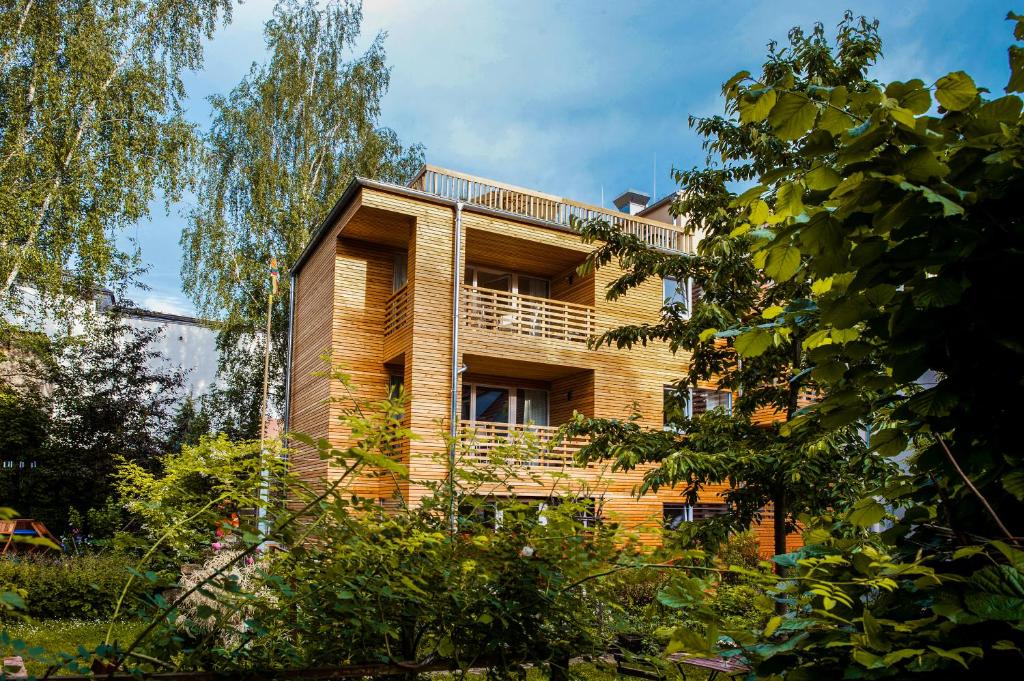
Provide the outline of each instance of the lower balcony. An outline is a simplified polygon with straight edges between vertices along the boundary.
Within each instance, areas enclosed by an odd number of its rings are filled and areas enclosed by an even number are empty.
[[[507,452],[508,457],[507,464],[542,470],[582,468],[586,467],[575,462],[575,455],[586,442],[583,438],[563,439],[558,438],[558,428],[550,426],[526,425],[479,421],[461,421],[460,439],[466,447],[466,453],[462,456],[470,461],[483,463],[491,461],[496,457],[502,457]]]

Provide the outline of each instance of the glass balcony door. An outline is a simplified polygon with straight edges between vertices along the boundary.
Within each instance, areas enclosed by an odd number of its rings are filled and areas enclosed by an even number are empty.
[[[518,426],[536,426],[545,427],[549,425],[549,394],[547,390],[506,386],[492,386],[468,383],[463,385],[462,396],[462,421],[498,424],[510,428]]]

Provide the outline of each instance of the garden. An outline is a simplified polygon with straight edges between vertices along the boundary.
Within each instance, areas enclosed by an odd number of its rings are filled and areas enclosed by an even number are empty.
[[[41,476],[0,473],[1,519],[30,515],[44,520],[59,540],[18,541],[0,559],[0,650],[23,659],[32,676],[194,679],[405,677],[429,673],[496,678],[674,678],[687,660],[712,660],[749,679],[997,678],[1021,664],[1024,642],[1024,462],[1015,418],[1024,400],[1024,341],[1014,319],[1012,275],[1024,269],[1024,101],[1024,17],[1010,13],[1009,77],[1003,94],[980,89],[966,72],[884,83],[867,76],[883,53],[877,23],[847,13],[831,36],[820,24],[772,44],[762,68],[737,73],[723,84],[724,113],[690,119],[708,154],[706,166],[676,173],[682,192],[672,211],[703,231],[695,254],[665,253],[599,219],[573,222],[576,233],[594,248],[582,269],[619,268],[606,294],[614,299],[654,278],[693,279],[704,293],[692,310],[667,302],[660,323],[611,328],[590,342],[625,348],[661,342],[690,357],[676,392],[709,382],[737,395],[733,412],[669,410],[666,428],[643,428],[638,419],[596,419],[577,413],[560,436],[587,439],[578,460],[645,472],[637,496],[668,486],[693,503],[707,486],[728,484],[729,513],[664,532],[659,546],[645,546],[600,510],[601,489],[563,483],[546,502],[516,496],[513,484],[542,444],[530,438],[490,449],[487,462],[470,455],[471,441],[448,441],[456,457],[445,480],[408,480],[425,492],[415,504],[359,495],[358,480],[410,478],[400,454],[413,433],[403,421],[405,393],[368,401],[341,367],[330,367],[345,445],[290,432],[283,439],[254,437],[250,409],[239,419],[212,403],[175,406],[181,376],[152,371],[144,360],[151,339],[104,321],[90,340],[57,344],[4,322],[4,363],[51,386],[5,380],[0,393],[1,446],[40,463]],[[299,451],[329,463],[332,478],[311,483],[289,468],[289,456]],[[772,560],[762,561],[749,530],[769,517],[776,537]],[[801,532],[802,548],[786,551],[786,535]]]

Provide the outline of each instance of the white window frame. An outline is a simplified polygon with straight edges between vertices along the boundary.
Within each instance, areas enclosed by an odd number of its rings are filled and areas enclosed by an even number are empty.
[[[726,414],[732,414],[733,403],[731,391],[719,390],[708,388],[698,388],[695,390],[700,390],[711,393],[724,393],[726,396]],[[689,388],[688,393],[688,399],[684,409],[684,412],[687,418],[692,418],[693,416],[692,410],[693,406],[695,388]]]
[[[546,392],[548,397],[547,401],[546,420],[550,425],[551,417],[551,393],[549,389],[529,387],[520,385],[508,384],[474,383],[462,383],[463,396],[466,390],[470,390],[469,421],[475,422],[477,392],[477,388],[489,388],[509,391],[509,420],[505,422],[478,422],[482,423],[502,423],[510,428],[518,426],[526,427],[538,424],[520,424],[515,421],[518,410],[518,390],[540,390]]]
[[[474,265],[466,265],[468,273],[466,284],[475,287],[479,287],[478,281],[480,272],[510,277],[511,294],[520,295],[519,288],[519,277],[521,276],[546,282],[547,288],[547,296],[532,296],[551,299],[551,280],[547,278],[528,274],[485,267]],[[521,294],[524,295],[534,295],[532,294]]]
[[[724,393],[726,396],[726,414],[732,414],[733,408],[733,395],[731,391],[697,387],[696,390],[700,390],[712,393]],[[694,388],[687,388],[687,398],[683,410],[683,415],[687,418],[693,418]],[[671,384],[667,384],[663,386],[662,394],[663,396],[663,421],[665,412],[664,396],[667,390],[675,390]],[[680,428],[674,425],[665,423],[662,430],[669,430],[682,432]]]
[[[685,310],[684,319],[690,319],[692,315],[695,304],[693,293],[694,279],[691,277],[685,280],[682,287],[684,291],[685,299]],[[664,296],[665,290],[665,282],[669,281],[674,282],[678,291],[680,287],[680,282],[676,277],[662,277],[663,307],[669,304],[674,298]]]

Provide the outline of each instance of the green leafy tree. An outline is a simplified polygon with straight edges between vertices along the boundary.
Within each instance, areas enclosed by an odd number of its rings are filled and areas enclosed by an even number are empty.
[[[195,150],[195,134],[183,114],[182,71],[201,66],[203,40],[212,36],[219,17],[230,18],[230,0],[116,0],[111,2],[22,0],[4,3],[0,11],[0,182],[0,273],[4,303],[15,301],[17,283],[50,293],[89,291],[121,281],[136,269],[135,258],[116,246],[117,231],[145,216],[157,189],[170,201],[177,198],[190,175],[187,162]]]
[[[311,0],[281,0],[264,30],[270,58],[266,64],[253,65],[248,75],[226,96],[211,97],[214,119],[206,140],[200,191],[182,238],[185,287],[201,312],[224,323],[219,343],[231,391],[239,422],[251,426],[250,437],[258,433],[262,377],[262,346],[270,284],[269,263],[274,256],[285,270],[296,259],[316,227],[355,175],[400,182],[409,179],[423,161],[420,146],[404,148],[392,130],[379,126],[380,102],[388,87],[390,75],[385,59],[384,34],[379,34],[362,54],[352,54],[360,29],[362,15],[360,3],[334,0],[322,7]],[[286,282],[282,282],[282,293],[274,303],[272,376],[282,376],[287,329]],[[274,380],[274,397],[283,397],[283,385]]]
[[[714,544],[764,518],[767,504],[773,508],[775,553],[786,553],[786,534],[795,530],[797,516],[847,506],[858,499],[867,481],[884,479],[890,467],[865,447],[853,418],[842,429],[808,428],[789,438],[779,434],[818,390],[818,374],[811,373],[804,328],[779,326],[774,320],[787,309],[798,310],[811,291],[812,277],[795,275],[802,262],[796,250],[762,256],[752,248],[767,232],[752,228],[772,215],[768,201],[754,199],[751,211],[735,206],[730,187],[788,167],[808,168],[799,142],[750,106],[731,107],[731,117],[691,118],[690,123],[704,139],[709,166],[675,173],[683,191],[671,210],[701,237],[695,254],[664,253],[598,219],[577,226],[585,240],[602,242],[588,258],[587,267],[601,267],[615,261],[625,272],[611,284],[606,296],[614,300],[653,277],[693,282],[700,295],[687,302],[667,302],[658,324],[628,325],[606,331],[595,342],[625,348],[658,341],[691,356],[687,372],[675,386],[679,399],[667,411],[669,429],[652,431],[630,421],[579,418],[572,426],[575,433],[594,437],[581,454],[587,458],[613,458],[615,468],[626,470],[653,464],[638,492],[678,486],[692,504],[705,486],[728,484],[729,515],[688,526],[684,540],[697,534]],[[770,82],[784,73],[799,74],[800,81],[826,87],[848,84],[854,90],[869,88],[866,71],[881,52],[876,24],[848,15],[840,25],[834,51],[819,24],[809,34],[794,28],[784,49],[772,43],[763,79]],[[686,419],[682,407],[690,388],[710,383],[737,394],[732,415],[714,412]],[[786,189],[772,200],[789,209],[799,209],[800,194]],[[752,332],[741,335],[733,329],[750,325]]]
[[[1024,341],[1012,318],[1011,280],[1024,264],[1024,227],[1019,210],[1024,181],[1024,101],[1024,17],[1011,13],[1016,43],[1009,48],[1010,75],[1004,94],[990,94],[959,70],[928,84],[924,80],[822,83],[790,69],[738,74],[725,85],[728,111],[766,123],[800,149],[800,163],[766,170],[753,188],[730,202],[748,217],[751,251],[766,261],[794,260],[796,267],[777,273],[772,287],[809,277],[811,293],[775,314],[769,327],[738,323],[731,328],[745,361],[767,351],[757,339],[766,334],[803,334],[811,371],[822,397],[786,426],[792,438],[809,429],[839,430],[859,420],[869,425],[872,448],[893,456],[906,450],[906,475],[870,491],[847,512],[824,515],[810,526],[803,550],[774,559],[794,572],[766,589],[796,606],[758,632],[728,630],[762,678],[957,678],[1002,675],[1019,664],[1024,646],[1024,543],[1020,521],[1024,507],[1024,460],[1015,421],[1017,407],[1024,402]],[[702,607],[702,579],[677,583],[674,602],[713,627],[716,620]],[[718,636],[698,637],[679,631],[675,645],[692,650],[720,651]],[[890,526],[878,535],[868,528],[883,520]]]
[[[91,509],[103,510],[113,491],[113,475],[119,457],[148,467],[154,466],[165,445],[165,432],[172,423],[173,409],[181,394],[184,376],[180,370],[162,368],[154,362],[163,356],[149,346],[158,330],[134,330],[116,316],[95,320],[88,334],[54,340],[45,363],[50,367],[44,377],[51,394],[44,402],[46,439],[37,451],[35,469],[7,471],[0,479],[0,499],[17,499],[18,512],[42,520],[53,532],[62,533],[68,526],[70,507],[78,518],[87,518]],[[22,410],[29,405],[28,397],[19,394],[15,402]]]

